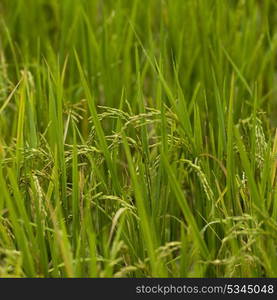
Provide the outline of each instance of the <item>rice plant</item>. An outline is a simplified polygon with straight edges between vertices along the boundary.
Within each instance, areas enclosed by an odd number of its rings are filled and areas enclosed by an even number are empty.
[[[144,0],[0,0],[0,277],[277,277],[277,87],[277,2],[273,0]]]

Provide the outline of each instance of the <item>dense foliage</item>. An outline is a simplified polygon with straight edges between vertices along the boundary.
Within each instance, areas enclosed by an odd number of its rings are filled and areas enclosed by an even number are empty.
[[[277,192],[276,188],[277,118],[277,2],[273,0],[148,0],[0,0],[0,277],[241,277],[277,277]]]

